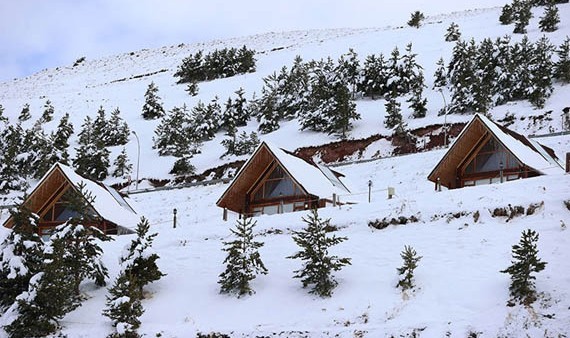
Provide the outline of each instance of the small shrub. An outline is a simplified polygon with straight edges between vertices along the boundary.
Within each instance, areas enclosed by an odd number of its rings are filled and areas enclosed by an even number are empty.
[[[567,209],[570,211],[570,200],[566,200],[565,202],[564,200],[564,203]]]
[[[416,251],[410,246],[405,246],[405,247],[401,254],[400,254],[403,260],[403,266],[397,269],[399,275],[404,277],[398,281],[397,287],[401,287],[403,291],[414,288],[413,280],[414,276],[413,274],[418,262],[421,260],[422,256],[418,256]]]

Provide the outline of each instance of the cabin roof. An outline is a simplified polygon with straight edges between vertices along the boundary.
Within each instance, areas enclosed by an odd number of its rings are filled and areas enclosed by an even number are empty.
[[[436,180],[436,174],[440,167],[451,154],[459,151],[456,146],[460,144],[463,137],[465,137],[469,134],[474,132],[474,124],[480,124],[489,132],[522,163],[538,172],[542,174],[549,174],[558,172],[562,167],[552,149],[542,145],[536,141],[528,138],[494,122],[482,114],[476,113],[472,119],[464,128],[446,153],[432,171],[428,177],[432,181]]]
[[[95,199],[92,206],[96,213],[106,220],[128,229],[135,229],[140,218],[133,207],[132,201],[122,196],[114,189],[101,183],[94,182],[79,175],[70,167],[56,162],[30,191],[26,203],[30,200],[36,198],[36,192],[49,178],[54,172],[59,171],[72,186],[75,190],[79,190],[79,184],[83,182],[85,186],[85,191],[90,192]],[[11,216],[6,222],[5,225],[11,220]],[[34,213],[38,210],[32,210]]]
[[[340,179],[343,175],[337,172],[331,170],[324,166],[308,162],[283,149],[269,142],[263,141],[236,174],[230,185],[225,191],[216,203],[218,206],[227,208],[231,210],[237,211],[243,206],[241,201],[235,201],[232,199],[244,198],[247,191],[255,183],[257,179],[262,173],[264,168],[269,165],[271,161],[276,160],[291,177],[306,193],[323,198],[332,198],[333,194],[340,195],[350,193],[350,191],[347,187]],[[255,165],[260,168],[254,169]]]

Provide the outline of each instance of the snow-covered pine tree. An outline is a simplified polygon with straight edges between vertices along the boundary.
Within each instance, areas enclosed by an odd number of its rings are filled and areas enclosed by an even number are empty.
[[[532,303],[536,300],[536,293],[534,281],[537,278],[532,274],[544,270],[547,263],[541,261],[538,255],[537,243],[539,238],[539,234],[529,228],[522,232],[521,238],[519,244],[512,245],[512,265],[500,272],[507,273],[511,276],[511,283],[509,287],[510,295],[514,301],[518,301],[522,304],[528,305]]]
[[[54,108],[50,100],[47,100],[44,105],[44,113],[43,111],[41,118],[40,116],[41,124],[42,124],[50,122],[53,120],[54,110]]]
[[[433,88],[434,90],[438,90],[443,88],[447,86],[447,80],[445,67],[445,63],[443,57],[440,57],[436,64],[437,66],[436,70],[434,74],[434,81]]]
[[[198,95],[199,91],[199,87],[197,83],[198,82],[193,81],[189,83],[188,84],[185,90],[190,96],[194,96]]]
[[[133,278],[122,270],[111,288],[109,288],[109,295],[106,296],[106,306],[102,314],[112,320],[113,325],[116,329],[115,333],[108,336],[110,338],[137,338],[141,336],[136,332],[141,323],[139,318],[144,312],[141,300],[136,296],[137,292],[135,284],[132,282]]]
[[[153,137],[153,149],[158,149],[159,155],[163,156],[168,155],[172,155],[178,157],[195,154],[199,152],[200,143],[192,126],[187,106],[185,104],[181,107],[174,107],[169,111],[167,115],[162,118],[155,130],[155,137]]]
[[[570,83],[570,37],[566,37],[564,41],[559,47],[556,52],[558,57],[558,59],[554,65],[553,73],[555,78],[563,83]]]
[[[107,177],[110,160],[109,158],[110,154],[109,150],[104,146],[104,140],[101,139],[100,134],[95,133],[94,127],[90,117],[86,116],[83,123],[81,132],[78,134],[79,138],[79,148],[76,148],[76,156],[72,162],[74,167],[79,174],[91,180],[103,180]]]
[[[130,162],[125,148],[123,146],[121,153],[118,155],[113,164],[115,168],[112,174],[115,177],[120,178],[124,178],[132,172],[132,168],[133,166]]]
[[[535,45],[531,42],[525,34],[520,42],[514,44],[513,48],[511,50],[511,69],[510,69],[513,82],[511,90],[511,100],[521,100],[528,99],[530,91],[533,85],[532,80],[533,77],[528,69],[536,67],[533,64],[538,60],[534,57],[535,49]]]
[[[536,42],[531,65],[529,69],[531,79],[531,85],[527,90],[527,95],[529,100],[533,106],[540,109],[544,107],[546,101],[551,95],[554,89],[553,86],[553,65],[552,58],[555,48],[545,36]]]
[[[176,175],[191,175],[195,174],[196,169],[194,165],[192,165],[190,161],[192,157],[192,155],[182,155],[184,156],[178,158],[174,163],[172,168],[169,173],[169,174]]]
[[[235,118],[236,126],[245,126],[250,119],[251,115],[248,109],[248,103],[246,98],[244,97],[245,93],[244,89],[240,87],[237,91],[233,92],[238,96],[233,100],[233,109],[236,113]]]
[[[38,216],[30,212],[23,202],[27,198],[24,196],[14,209],[10,210],[13,223],[11,230],[8,235],[0,245],[0,313],[3,313],[6,308],[14,303],[17,296],[28,289],[28,285],[31,277],[42,270],[43,264],[43,242],[38,234]]]
[[[164,116],[165,112],[160,98],[158,95],[159,88],[152,82],[151,82],[148,87],[144,95],[145,99],[145,103],[142,108],[142,117],[146,120],[150,120],[160,118]]]
[[[500,105],[510,101],[513,96],[514,78],[512,71],[514,68],[513,61],[511,57],[512,51],[512,46],[510,42],[510,36],[506,36],[501,38],[497,38],[494,43],[494,47],[497,65],[496,72],[497,75],[495,93],[495,104]]]
[[[477,46],[473,39],[468,43],[459,39],[454,48],[452,58],[448,67],[448,75],[450,82],[452,95],[452,99],[448,110],[452,113],[458,113],[463,114],[473,110],[473,83],[477,66],[475,63],[477,52]]]
[[[386,114],[384,122],[385,127],[389,129],[393,129],[398,125],[402,123],[403,119],[401,112],[400,103],[398,99],[397,91],[393,90],[389,96],[386,101],[385,106]]]
[[[4,108],[1,103],[0,106],[0,123],[5,124],[9,123],[8,122],[8,118],[5,116],[4,115]],[[1,128],[0,131],[2,130]]]
[[[207,106],[200,100],[195,107],[193,107],[190,113],[190,119],[192,127],[190,128],[189,133],[190,139],[195,139],[201,141],[206,141],[214,138],[215,134],[220,128],[221,112],[221,108],[217,101],[218,97],[215,97]]]
[[[199,49],[199,51],[183,59],[181,64],[179,65],[174,77],[178,77],[180,79],[176,83],[185,83],[202,81],[206,78],[205,71],[204,61],[203,56],[203,51]],[[143,118],[144,116],[144,107],[143,109]],[[154,83],[151,83],[153,86],[154,88]]]
[[[99,143],[103,145],[109,145],[109,138],[111,131],[112,126],[108,124],[108,121],[106,117],[106,113],[104,108],[101,105],[98,110],[95,118],[92,124],[92,132],[95,138],[97,138]]]
[[[265,243],[256,241],[253,232],[256,222],[250,218],[245,217],[237,221],[235,229],[229,229],[235,240],[223,242],[224,246],[222,250],[228,254],[223,262],[226,266],[226,270],[219,275],[220,293],[235,294],[238,298],[245,295],[250,295],[255,293],[250,284],[258,274],[267,274],[267,270],[262,262],[259,250]]]
[[[412,52],[412,43],[410,43],[406,46],[405,53],[401,58],[402,64],[402,71],[400,74],[400,87],[399,89],[401,94],[407,94],[412,91],[425,87],[423,74],[422,71],[423,67],[417,63],[416,58],[418,54]]]
[[[445,35],[444,34],[445,40],[445,41],[450,42],[459,40],[461,36],[461,32],[459,30],[459,25],[454,22],[452,22],[448,28]]]
[[[293,259],[299,259],[304,261],[302,269],[294,271],[294,278],[300,278],[304,288],[311,285],[310,293],[316,294],[321,297],[330,297],[338,282],[334,279],[333,272],[340,271],[344,266],[352,264],[350,258],[341,258],[335,255],[330,255],[328,250],[332,247],[341,243],[348,239],[345,237],[330,236],[329,233],[334,231],[329,219],[324,220],[319,217],[317,209],[313,209],[307,216],[301,219],[308,225],[300,231],[293,231],[293,239],[301,250],[286,258]]]
[[[375,98],[383,96],[386,92],[387,85],[389,74],[388,67],[383,54],[380,53],[377,57],[375,54],[368,55],[363,65],[361,81],[359,85],[359,90],[363,96],[372,98],[374,100]]]
[[[45,135],[43,128],[39,130],[30,130],[25,133],[33,142],[27,151],[28,155],[28,162],[31,163],[29,174],[35,179],[40,179],[51,167],[54,164],[59,160],[59,150],[53,146],[53,135]]]
[[[496,91],[497,85],[497,80],[498,75],[496,71],[498,63],[493,42],[489,39],[484,39],[477,47],[476,59],[474,64],[475,68],[475,75],[472,86],[473,100],[473,110],[478,113],[486,114],[493,105],[494,101],[493,96]]]
[[[411,94],[407,101],[409,103],[409,107],[412,111],[412,116],[415,118],[422,118],[426,116],[427,110],[427,99],[423,95],[423,87],[413,89]],[[423,78],[423,75],[420,76]]]
[[[237,65],[236,74],[242,74],[251,73],[256,71],[256,61],[254,57],[255,53],[255,50],[249,50],[245,45],[236,52],[236,57],[235,57]]]
[[[528,0],[513,0],[512,4],[513,16],[513,21],[515,25],[513,33],[522,34],[526,34],[526,27],[528,26],[529,22],[532,17],[532,13],[531,11],[532,7],[532,3]]]
[[[252,154],[255,149],[256,149],[260,142],[256,132],[251,132],[248,137],[247,132],[243,131],[238,135],[230,135],[230,137],[221,141],[221,145],[226,149],[225,153],[219,158],[223,158],[227,155],[233,155],[237,156],[249,154]]]
[[[129,142],[129,137],[131,132],[126,121],[121,117],[121,113],[118,107],[111,113],[111,116],[108,122],[109,127],[108,130],[109,135],[108,136],[106,146],[111,146],[124,145]]]
[[[131,241],[130,245],[126,247],[120,258],[120,264],[125,274],[134,288],[134,296],[140,299],[144,299],[144,287],[153,282],[157,281],[165,275],[160,270],[157,264],[157,260],[161,257],[152,249],[153,242],[158,233],[149,234],[150,224],[146,218],[141,217],[136,230],[137,237]]]
[[[418,262],[421,260],[422,256],[418,256],[416,250],[412,247],[406,245],[400,255],[403,261],[403,266],[397,269],[398,275],[402,276],[399,280],[397,286],[401,288],[403,292],[404,291],[414,288],[414,272],[417,267]]]
[[[422,25],[422,21],[426,18],[425,17],[423,13],[419,11],[416,11],[412,13],[409,21],[407,22],[408,26],[418,28]]]
[[[24,122],[30,119],[31,118],[30,107],[28,103],[25,103],[18,117],[18,121],[20,122]]]
[[[503,25],[510,25],[513,21],[513,9],[511,5],[509,4],[505,4],[502,8],[501,14],[499,18],[499,22]]]
[[[557,30],[560,22],[560,18],[558,8],[552,1],[545,7],[544,14],[541,18],[540,16],[539,26],[542,32],[553,32]]]
[[[69,113],[65,113],[65,114],[61,119],[55,132],[55,134],[52,134],[53,146],[57,151],[57,161],[67,165],[69,162],[69,155],[68,151],[69,145],[69,140],[70,136],[74,133],[74,129],[73,125],[69,120]]]
[[[387,61],[388,67],[388,81],[387,79],[385,94],[387,95],[391,95],[395,89],[397,95],[403,94],[407,93],[403,90],[402,81],[402,75],[404,72],[399,49],[396,46],[392,51],[390,57]]]
[[[107,269],[101,260],[103,251],[99,243],[112,240],[112,238],[106,235],[100,230],[92,225],[98,218],[92,208],[95,199],[90,192],[86,190],[84,182],[80,182],[77,187],[77,191],[71,189],[66,192],[64,198],[68,203],[67,207],[71,212],[72,216],[67,222],[56,227],[50,238],[53,251],[60,253],[63,266],[73,286],[73,296],[80,299],[80,291],[79,287],[82,281],[87,278],[94,280],[97,286],[105,286],[108,275]]]
[[[350,90],[351,94],[351,99],[355,99],[357,89],[357,85],[360,81],[360,77],[361,71],[360,64],[357,53],[350,47],[348,53],[341,55],[337,62],[337,72],[341,78],[348,86]]]
[[[12,191],[24,190],[29,186],[20,167],[20,163],[18,156],[21,152],[24,132],[19,124],[17,125],[9,125],[4,129],[0,131],[0,144],[1,148],[0,155],[0,194],[6,194]]]

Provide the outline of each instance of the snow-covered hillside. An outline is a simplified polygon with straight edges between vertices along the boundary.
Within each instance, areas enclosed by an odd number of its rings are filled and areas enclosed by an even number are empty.
[[[166,277],[149,286],[140,332],[148,337],[195,337],[197,332],[220,332],[236,337],[564,337],[570,335],[570,221],[570,211],[563,201],[570,201],[570,175],[562,173],[492,185],[437,192],[426,177],[446,151],[441,150],[339,166],[334,169],[346,174],[352,193],[339,199],[358,203],[319,210],[320,215],[331,220],[348,240],[334,249],[335,254],[352,258],[352,264],[336,274],[339,285],[329,300],[310,295],[292,275],[301,263],[285,258],[297,250],[290,233],[303,227],[304,212],[258,217],[256,232],[265,244],[260,253],[270,274],[258,277],[253,284],[256,294],[241,299],[219,294],[218,276],[223,270],[222,241],[228,239],[237,216],[231,213],[228,222],[222,221],[222,211],[214,205],[228,185],[222,184],[132,195],[141,214],[149,218],[153,231],[158,232],[154,247],[160,257],[159,264]],[[86,115],[94,116],[100,104],[109,112],[116,107],[141,138],[141,178],[168,178],[174,158],[160,158],[151,145],[157,121],[142,120],[143,94],[151,80],[157,84],[166,109],[186,103],[190,107],[218,96],[222,102],[241,86],[249,98],[263,86],[262,78],[286,65],[290,67],[296,54],[307,60],[338,56],[353,48],[362,59],[373,52],[388,55],[396,45],[402,50],[411,41],[431,89],[437,58],[449,59],[453,43],[446,43],[442,37],[452,21],[459,24],[463,39],[495,38],[512,33],[512,27],[498,24],[500,7],[462,11],[427,18],[425,26],[417,29],[406,26],[382,26],[365,29],[334,29],[272,33],[228,40],[136,51],[96,60],[46,70],[26,78],[0,83],[0,102],[13,122],[26,102],[30,104],[34,121],[41,113],[46,99],[51,100],[56,110],[54,120],[48,127],[55,128],[60,117],[68,111],[77,130]],[[257,72],[200,84],[200,95],[191,98],[172,76],[182,59],[202,48],[206,51],[226,47],[240,47],[244,44],[257,51]],[[511,245],[518,243],[522,231],[529,228],[539,231],[539,256],[548,263],[545,270],[537,274],[538,301],[528,308],[521,306],[507,307],[509,276],[499,272],[511,264]],[[114,331],[109,320],[101,315],[107,291],[89,282],[81,286],[89,300],[64,318],[62,332],[70,337],[103,337]],[[519,120],[510,127],[523,134],[561,131],[561,110],[570,105],[570,86],[557,85],[545,108],[536,110],[527,102],[516,102],[494,108],[490,114],[499,120],[509,111],[519,117],[553,112],[551,122],[535,125]],[[290,150],[335,141],[334,136],[300,130],[296,120],[261,138]],[[384,100],[358,100],[357,109],[362,116],[349,135],[354,138],[391,133],[384,126]],[[405,295],[396,287],[403,245],[412,245],[422,257],[416,272],[416,291]],[[192,160],[198,172],[222,164],[221,132],[214,140],[205,143],[202,152]],[[428,117],[407,120],[411,129],[445,121],[437,113],[444,104],[440,93],[428,89]],[[132,236],[118,236],[114,242],[104,244],[104,261],[113,280],[118,272],[118,256]],[[557,46],[570,34],[570,4],[559,5],[562,20],[559,30],[547,36]],[[541,138],[537,141],[553,148],[561,158],[570,148],[570,135]],[[368,227],[371,220],[414,216],[419,221],[378,230]],[[535,213],[511,218],[492,216],[494,209],[518,206],[526,209],[535,204]],[[542,36],[537,23],[542,9],[535,8],[528,35],[532,41]],[[377,142],[364,154],[367,158],[391,145]],[[132,163],[136,163],[136,143],[134,139],[126,146]],[[447,122],[464,122],[471,117],[448,114]],[[178,228],[172,229],[173,208],[178,210]],[[387,187],[395,187],[396,197],[387,200]],[[257,130],[258,122],[252,121],[243,130]],[[368,180],[372,181],[372,201],[368,203]],[[0,239],[9,231],[0,227]],[[0,222],[7,217],[0,212]],[[523,36],[513,35],[517,42]]]

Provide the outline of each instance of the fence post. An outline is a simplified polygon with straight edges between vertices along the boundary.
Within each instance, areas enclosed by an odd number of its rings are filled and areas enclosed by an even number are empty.
[[[177,222],[177,210],[175,207],[173,210],[173,228],[176,228]]]
[[[335,207],[337,204],[337,197],[336,193],[333,193],[332,198],[333,203],[333,207]]]
[[[227,221],[228,213],[226,208],[223,208],[223,221]]]
[[[370,204],[371,200],[371,192],[372,182],[370,179],[368,182],[368,201]]]
[[[395,188],[393,187],[388,187],[388,199],[392,199],[392,198],[395,194]]]

